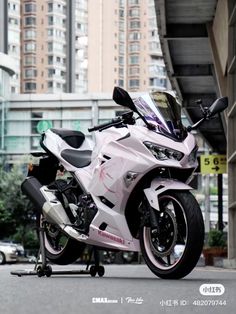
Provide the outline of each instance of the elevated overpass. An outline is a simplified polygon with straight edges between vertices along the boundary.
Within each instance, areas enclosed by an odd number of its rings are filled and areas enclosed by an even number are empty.
[[[211,29],[210,25],[214,19],[217,2],[217,0],[182,0],[178,1],[172,0],[156,0],[157,18],[162,47],[165,61],[169,78],[173,87],[177,92],[179,97],[183,100],[183,105],[193,123],[199,120],[201,116],[199,105],[194,102],[201,98],[204,105],[209,106],[221,93],[218,87],[214,64],[213,52],[210,39],[211,35]],[[225,119],[221,116],[208,123],[203,124],[199,129],[214,152],[226,153]]]
[[[229,194],[229,222],[228,245],[228,259],[225,264],[230,267],[236,267],[236,145],[236,42],[236,0],[155,0],[157,19],[161,44],[168,75],[173,88],[181,99],[188,115],[193,123],[200,119],[201,113],[199,109],[199,105],[194,102],[198,99],[202,99],[204,105],[209,106],[217,97],[224,96],[229,96],[229,106],[228,113],[224,113],[209,123],[205,123],[200,127],[200,131],[210,146],[213,152],[226,153],[227,150],[228,160]]]

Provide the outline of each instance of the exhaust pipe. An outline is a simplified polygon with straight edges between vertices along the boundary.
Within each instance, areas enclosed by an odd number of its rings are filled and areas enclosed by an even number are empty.
[[[34,205],[36,210],[41,214],[43,214],[47,221],[54,224],[58,225],[61,229],[71,237],[80,240],[87,240],[88,236],[81,234],[71,226],[71,223],[61,203],[57,198],[54,193],[45,186],[40,183],[37,178],[32,176],[25,179],[21,186],[22,192],[31,200]]]
[[[25,194],[34,205],[36,210],[41,214],[42,214],[42,209],[46,200],[40,192],[40,188],[42,188],[42,186],[40,182],[34,177],[27,177],[23,182],[21,185],[21,189],[23,194]]]
[[[47,221],[53,224],[55,224],[63,230],[66,234],[75,239],[79,241],[85,241],[88,237],[88,236],[80,233],[71,226],[71,223],[66,213],[64,208],[55,195],[52,191],[47,188],[47,186],[43,185],[34,177],[27,177],[21,185],[22,193],[26,195],[31,201],[34,205],[36,210],[41,214],[43,214]]]
[[[35,206],[36,210],[41,214],[43,214],[48,221],[55,224],[62,225],[71,224],[69,219],[60,201],[56,197],[54,193],[45,186],[40,183],[37,178],[33,177],[29,177],[24,180],[21,186],[22,192],[32,201]]]

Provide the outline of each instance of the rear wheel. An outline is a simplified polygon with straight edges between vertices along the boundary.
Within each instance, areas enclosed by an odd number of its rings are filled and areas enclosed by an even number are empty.
[[[155,210],[155,213],[159,228],[158,233],[157,230],[148,226],[142,226],[140,232],[140,243],[141,249],[145,262],[153,273],[159,277],[166,279],[178,279],[183,277],[190,273],[197,263],[199,259],[202,250],[204,238],[204,224],[200,208],[196,200],[190,192],[176,192],[172,191],[162,195],[159,198],[160,212]]]
[[[42,222],[44,223],[45,235],[44,239],[45,243],[46,257],[52,262],[59,265],[66,265],[75,262],[82,254],[86,245],[83,243],[70,238],[66,235],[55,225],[51,224],[46,221],[43,222],[44,219],[42,215],[40,218],[40,224],[42,227]]]
[[[70,238],[65,234],[55,225],[48,222],[44,219],[43,215],[41,215],[38,220],[38,224],[42,227],[44,223],[45,235],[45,241],[46,257],[52,262],[56,264],[63,265],[69,264],[75,262],[82,254],[85,248],[86,244],[75,240]],[[68,183],[66,180],[58,179],[54,183],[50,184],[50,188],[54,189],[65,190],[61,192],[58,191],[57,196],[65,208],[70,203],[77,203],[78,199],[79,191],[73,188],[68,189]]]

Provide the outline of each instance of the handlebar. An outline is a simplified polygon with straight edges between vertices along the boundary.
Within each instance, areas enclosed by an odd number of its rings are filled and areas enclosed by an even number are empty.
[[[122,121],[121,117],[117,117],[119,118],[115,118],[110,121],[109,122],[98,125],[91,128],[88,128],[88,132],[91,132],[96,131],[101,129],[106,128],[113,125],[114,124],[118,124],[116,123],[122,122]]]
[[[114,118],[110,121],[93,127],[88,129],[89,132],[98,131],[96,130],[102,131],[108,128],[113,126],[118,127],[119,127],[122,125],[131,124],[131,125],[135,124],[135,120],[133,117],[133,111],[127,111],[129,112],[125,112],[120,116],[116,118]]]

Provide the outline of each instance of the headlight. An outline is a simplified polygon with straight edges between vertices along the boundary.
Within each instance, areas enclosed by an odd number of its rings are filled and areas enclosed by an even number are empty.
[[[7,252],[11,254],[16,254],[17,251],[15,247],[10,246],[9,248],[8,246]]]
[[[188,162],[191,164],[194,164],[196,162],[197,158],[198,146],[195,146],[195,147],[190,154],[188,158]]]
[[[159,146],[153,143],[145,141],[144,144],[151,152],[154,156],[157,159],[162,161],[172,159],[170,160],[175,160],[179,161],[183,158],[184,154],[178,151],[168,148],[162,147],[164,146]]]

